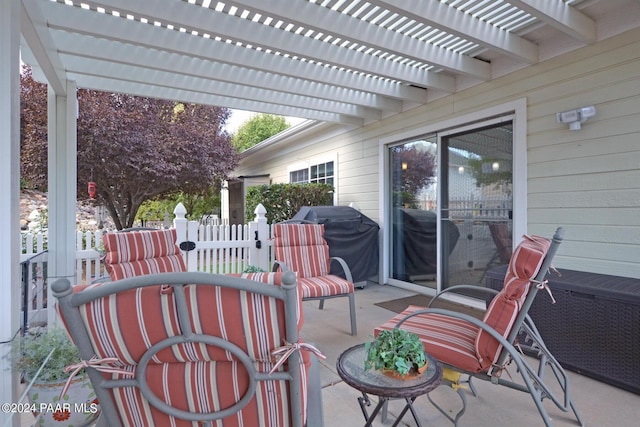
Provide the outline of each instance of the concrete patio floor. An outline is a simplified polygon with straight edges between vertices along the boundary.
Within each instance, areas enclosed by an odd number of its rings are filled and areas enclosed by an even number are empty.
[[[346,298],[327,300],[323,311],[318,310],[318,301],[304,301],[304,324],[302,332],[305,341],[313,343],[328,357],[321,361],[321,377],[325,427],[342,427],[364,425],[364,419],[356,399],[361,394],[343,382],[336,372],[336,360],[341,352],[352,346],[369,340],[374,327],[391,318],[395,313],[374,304],[414,294],[412,292],[390,286],[371,284],[356,291],[356,299],[358,326],[358,336],[350,336],[349,330],[348,302]],[[586,426],[594,427],[640,426],[640,396],[569,371],[570,385],[575,404]],[[490,427],[503,426],[534,427],[545,426],[532,400],[527,394],[481,381],[474,381],[479,393],[477,398],[468,393],[466,412],[458,423],[459,427]],[[432,406],[424,395],[414,403],[423,426],[450,427],[454,425]],[[432,398],[452,413],[456,413],[461,407],[458,395],[449,387],[441,386],[430,394]],[[545,400],[545,405],[555,426],[578,426],[571,413],[565,413],[557,409],[551,401]],[[392,401],[389,407],[389,418],[384,424],[377,418],[374,426],[392,425],[402,406],[400,401]],[[416,426],[410,414],[406,414],[399,426]]]
[[[305,341],[314,343],[326,356],[327,360],[321,360],[321,377],[325,427],[343,427],[362,426],[365,422],[357,401],[360,393],[343,382],[336,373],[336,361],[341,352],[354,345],[370,340],[373,328],[392,317],[395,313],[374,304],[410,295],[414,293],[394,287],[371,284],[356,291],[356,301],[358,325],[358,336],[350,336],[350,329],[347,298],[326,300],[324,310],[319,310],[317,301],[304,301],[304,324],[302,332]],[[468,391],[467,398],[467,410],[459,422],[457,427],[543,427],[544,423],[538,413],[530,395],[481,381],[474,381],[480,395],[474,398]],[[570,384],[575,404],[586,426],[592,427],[640,426],[640,396],[569,371]],[[430,404],[425,396],[420,396],[414,404],[423,427],[453,427],[452,423],[448,420]],[[461,407],[459,397],[450,387],[440,386],[430,394],[433,399],[452,413],[456,413]],[[560,411],[549,401],[544,402],[555,426],[560,427],[577,425],[571,414]],[[402,407],[401,401],[392,401],[389,406],[389,417],[383,424],[378,417],[372,426],[391,426]],[[406,414],[399,426],[417,426],[410,414]],[[33,417],[24,413],[20,424],[25,427],[33,425]],[[375,404],[375,396],[372,405],[370,412]]]

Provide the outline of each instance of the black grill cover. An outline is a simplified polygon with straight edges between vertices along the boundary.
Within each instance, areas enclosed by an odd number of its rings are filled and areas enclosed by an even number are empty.
[[[404,208],[396,208],[393,223],[395,240],[394,245],[394,277],[403,280],[410,281],[409,277],[415,275],[428,275],[437,273],[437,218],[434,212],[424,210]],[[445,243],[450,254],[454,248],[460,235],[458,228],[451,222],[446,222],[447,229],[443,238],[447,239]]]
[[[325,239],[328,243],[330,256],[343,258],[351,270],[354,282],[363,281],[372,276],[377,275],[379,255],[378,235],[379,227],[377,223],[353,208],[346,206],[314,206],[310,207],[303,207],[290,221],[307,221],[325,225]],[[335,270],[337,264],[333,262],[332,267],[332,274]]]

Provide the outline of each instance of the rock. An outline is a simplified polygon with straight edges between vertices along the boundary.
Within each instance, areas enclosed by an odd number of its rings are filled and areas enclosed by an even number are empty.
[[[41,216],[47,214],[47,194],[43,192],[32,190],[23,190],[21,193],[20,206],[20,224],[21,230],[28,230],[39,226],[38,221]],[[97,231],[100,225],[96,213],[100,208],[89,201],[78,201],[76,206],[76,221],[77,229],[83,231]],[[105,213],[102,228],[106,230],[113,230],[115,227],[108,213]]]

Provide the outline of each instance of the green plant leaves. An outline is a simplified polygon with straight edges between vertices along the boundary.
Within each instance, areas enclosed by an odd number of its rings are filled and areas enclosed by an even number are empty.
[[[372,369],[385,369],[394,370],[403,375],[404,375],[425,365],[426,359],[423,343],[420,340],[418,335],[402,329],[395,329],[391,330],[384,330],[379,333],[375,340],[365,344],[365,349],[367,356],[365,362],[365,370]]]
[[[260,202],[267,210],[267,219],[270,224],[279,222],[290,219],[304,206],[325,206],[333,204],[333,185],[321,183],[295,184],[275,183],[277,184],[253,186],[247,189],[246,202],[246,220],[251,221],[255,218],[254,210]]]

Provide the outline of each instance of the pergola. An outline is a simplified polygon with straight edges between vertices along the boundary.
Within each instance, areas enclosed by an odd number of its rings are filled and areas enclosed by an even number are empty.
[[[498,0],[391,1],[369,0],[241,0],[101,1],[23,0],[22,34],[23,60],[38,68],[58,95],[66,94],[65,81],[74,81],[78,87],[222,106],[230,108],[357,125],[389,115],[496,76],[537,62],[546,54],[538,44],[546,39],[581,45],[596,41],[596,21],[580,9],[580,3],[595,3],[571,0],[521,0],[505,2]]]
[[[0,346],[5,347],[18,328],[19,264],[19,58],[33,67],[35,77],[49,84],[49,278],[73,276],[75,259],[76,136],[75,132],[76,88],[87,88],[289,116],[356,127],[387,117],[597,41],[612,26],[611,17],[623,19],[626,7],[637,7],[637,0],[165,0],[141,1],[119,0],[0,0],[2,11],[0,17],[0,180],[3,184],[0,235],[5,236],[0,246],[0,266],[3,297],[0,302]],[[15,401],[15,382],[5,373],[0,378],[0,402]]]

